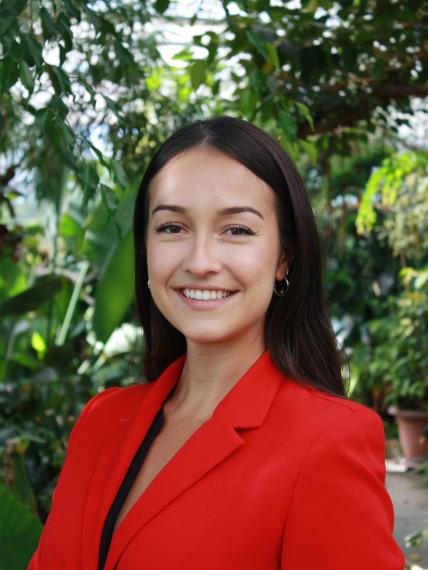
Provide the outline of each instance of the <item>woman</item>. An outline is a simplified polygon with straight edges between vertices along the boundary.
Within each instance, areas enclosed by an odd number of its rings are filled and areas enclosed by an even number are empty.
[[[256,126],[235,118],[220,117],[191,124],[177,131],[159,148],[146,171],[136,199],[134,221],[136,306],[145,334],[144,368],[148,383],[106,390],[89,400],[71,433],[66,459],[57,484],[51,510],[38,547],[28,567],[32,570],[104,569],[191,570],[404,570],[404,557],[393,537],[393,505],[385,487],[385,441],[382,421],[374,411],[345,397],[336,344],[323,301],[319,239],[311,206],[297,170],[277,142]]]

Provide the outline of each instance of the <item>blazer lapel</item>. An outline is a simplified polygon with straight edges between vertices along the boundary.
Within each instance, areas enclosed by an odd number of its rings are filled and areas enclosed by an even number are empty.
[[[98,453],[87,495],[82,524],[82,558],[85,562],[85,568],[98,568],[98,556],[102,530],[109,510],[123,480],[130,464],[138,448],[145,436],[159,409],[178,380],[185,360],[185,353],[167,367],[157,380],[147,385],[148,389],[141,404],[137,406],[136,411],[133,416],[124,419],[111,426],[105,436],[105,440]],[[104,486],[99,487],[102,481]]]
[[[258,428],[262,425],[274,397],[284,377],[272,362],[269,352],[265,350],[216,407],[211,417],[199,427],[157,475],[124,518],[113,536],[104,570],[113,570],[119,558],[137,532],[169,504],[216,466],[244,445],[244,439],[234,430]],[[171,364],[154,383],[131,422],[123,422],[126,427],[118,432],[116,442],[117,458],[103,449],[94,473],[92,493],[101,494],[95,483],[106,479],[106,473],[112,471],[97,512],[88,513],[84,535],[89,568],[96,567],[101,532],[107,513],[129,465],[157,412],[178,380],[187,354],[183,354]],[[113,458],[116,464],[111,464]]]

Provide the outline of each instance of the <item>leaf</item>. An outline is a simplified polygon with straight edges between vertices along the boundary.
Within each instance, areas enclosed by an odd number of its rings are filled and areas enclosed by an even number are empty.
[[[40,10],[40,14],[43,32],[45,39],[49,40],[56,35],[56,31],[55,26],[52,20],[50,15],[44,7],[42,6]]]
[[[21,34],[21,43],[23,47],[24,57],[27,63],[30,67],[34,65],[40,67],[43,63],[42,47],[35,39],[31,33],[27,33],[25,34]]]
[[[260,35],[251,30],[245,29],[245,33],[250,44],[252,44],[263,57],[267,58],[269,52],[267,46],[266,42],[262,39]]]
[[[313,165],[316,165],[317,161],[318,153],[317,148],[315,143],[303,140],[298,140],[299,144],[302,148],[308,155]]]
[[[134,296],[133,257],[133,246],[132,233],[130,230],[121,241],[115,243],[111,252],[111,255],[98,282],[95,294],[95,309],[93,319],[93,328],[99,340],[106,342],[116,327],[120,325],[126,313],[130,306]]]
[[[148,90],[151,91],[158,91],[161,86],[162,82],[162,73],[160,69],[153,69],[150,75],[146,76],[145,81]]]
[[[22,46],[17,41],[13,40],[8,51],[8,54],[13,61],[17,63],[22,59],[22,55],[23,51]]]
[[[276,47],[272,43],[268,43],[266,44],[268,52],[273,65],[273,67],[278,68],[280,65],[279,59]]]
[[[64,287],[66,282],[64,276],[45,276],[38,279],[33,286],[21,293],[3,302],[0,306],[0,313],[1,317],[6,317],[12,315],[19,315],[24,314],[30,311],[38,310],[41,306],[49,300]]]
[[[206,78],[206,63],[202,60],[197,60],[193,62],[190,68],[190,76],[191,80],[192,88],[196,91],[201,84],[205,82]]]
[[[6,33],[10,27],[16,24],[16,21],[21,12],[23,11],[27,4],[27,0],[3,0],[0,6],[0,36]]]
[[[64,45],[67,52],[71,50],[73,46],[72,42],[73,38],[69,25],[70,24],[69,20],[64,12],[60,12],[58,17],[56,21],[56,26],[62,33],[62,37],[64,41]]]
[[[101,195],[104,202],[109,212],[115,212],[117,208],[118,204],[118,198],[116,194],[113,189],[108,186],[104,184],[100,184]]]
[[[314,128],[314,124],[313,119],[310,113],[309,109],[306,105],[296,101],[295,103],[299,111],[300,115],[302,115],[307,121],[311,127],[312,131]]]
[[[305,10],[313,14],[315,13],[318,7],[318,3],[317,0],[310,0],[306,5]]]
[[[102,164],[107,167],[110,172],[110,162],[96,146],[92,144],[90,140],[85,141],[87,142],[89,146],[93,151],[96,155],[101,164]]]
[[[38,331],[34,331],[32,334],[31,339],[31,345],[37,353],[43,353],[46,351],[47,345],[46,347],[46,342],[44,338]]]
[[[19,70],[17,64],[9,58],[5,58],[0,64],[0,91],[5,93],[9,91],[10,87],[14,85],[18,79],[19,75]]]
[[[20,503],[14,495],[4,484],[0,482],[0,570],[25,570],[37,546],[42,529],[42,525],[39,519],[32,514],[25,506]]]
[[[28,65],[25,60],[21,60],[19,66],[19,76],[24,87],[28,90],[30,94],[33,92],[34,86],[34,81],[33,76],[30,70]]]
[[[193,56],[191,51],[189,47],[185,47],[178,52],[172,56],[172,59],[176,60],[191,61]]]
[[[117,39],[115,42],[115,51],[118,59],[121,65],[126,68],[136,63],[131,52],[120,42]]]
[[[113,172],[115,180],[117,181],[120,186],[125,187],[127,186],[128,182],[127,176],[122,166],[119,162],[112,159],[110,162],[110,166],[111,166],[110,172]]]
[[[24,457],[25,450],[27,449],[29,442],[27,438],[22,446],[17,446],[17,450],[14,454],[14,491],[18,499],[34,513],[37,513],[37,508],[35,496],[29,479],[28,472]]]
[[[71,93],[71,87],[69,79],[66,73],[60,67],[52,65],[45,63],[45,68],[48,73],[51,80],[53,86],[57,95],[65,94],[67,95]]]
[[[57,95],[53,95],[51,99],[50,104],[52,107],[57,113],[58,117],[59,117],[63,120],[65,119],[68,114],[69,110],[67,106],[63,103],[62,99]]]
[[[99,177],[95,167],[91,163],[85,162],[80,168],[77,175],[80,181],[85,199],[87,201],[94,196],[99,182]]]
[[[297,131],[297,126],[296,122],[294,118],[291,114],[288,109],[283,108],[279,110],[278,115],[280,125],[290,142],[292,142],[296,139]]]
[[[154,4],[155,9],[158,13],[162,14],[168,9],[170,2],[169,0],[156,0],[155,5]]]
[[[59,231],[61,236],[65,239],[69,239],[74,237],[80,232],[82,228],[80,223],[68,212],[64,212],[61,216],[59,226]]]
[[[75,3],[74,0],[64,0],[64,6],[65,10],[69,17],[74,17],[79,23],[81,19],[81,13],[79,9]]]
[[[256,93],[251,89],[246,89],[241,92],[240,99],[240,109],[242,114],[248,117],[252,117],[253,114],[257,106],[258,98]]]

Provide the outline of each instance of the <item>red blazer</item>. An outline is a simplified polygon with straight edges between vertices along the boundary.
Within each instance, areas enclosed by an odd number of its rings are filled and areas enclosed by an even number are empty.
[[[406,559],[393,537],[394,514],[392,502],[385,486],[385,441],[383,425],[378,413],[361,404],[327,395],[316,389],[303,387],[285,376],[276,368],[267,349],[252,365],[217,406],[212,415],[186,442],[154,479],[122,521],[112,539],[104,570],[403,570]],[[100,537],[107,513],[135,453],[160,407],[178,380],[185,358],[183,353],[154,382],[105,390],[91,399],[81,413],[70,436],[66,457],[54,494],[51,511],[28,570],[97,570]]]

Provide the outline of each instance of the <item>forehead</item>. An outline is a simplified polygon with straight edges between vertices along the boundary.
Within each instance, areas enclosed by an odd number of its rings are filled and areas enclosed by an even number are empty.
[[[268,213],[273,207],[274,201],[274,192],[267,184],[239,162],[219,151],[210,147],[199,147],[188,150],[170,160],[156,175],[150,183],[150,199],[152,206],[165,201],[182,205],[191,203],[197,206],[198,202],[206,204],[210,202],[218,204],[238,205],[241,203],[257,205]]]

